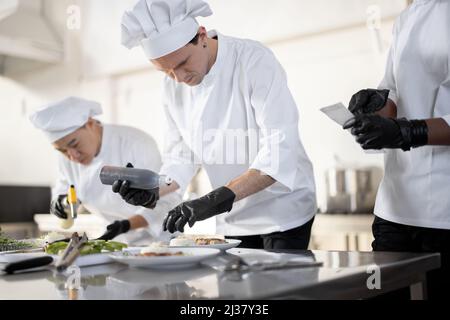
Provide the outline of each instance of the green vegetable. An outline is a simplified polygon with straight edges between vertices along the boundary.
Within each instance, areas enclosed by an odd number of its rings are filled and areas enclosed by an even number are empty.
[[[30,243],[23,241],[16,240],[9,237],[8,237],[2,233],[1,228],[0,230],[0,251],[25,249],[34,247],[35,246],[31,243]]]
[[[68,244],[67,242],[57,242],[50,244],[45,247],[45,252],[49,254],[57,255],[58,254],[67,248]]]
[[[97,254],[106,251],[112,252],[117,251],[121,251],[122,249],[127,247],[127,245],[123,243],[113,241],[95,240],[89,240],[80,250],[80,254],[82,255]],[[68,244],[67,242],[56,242],[48,245],[45,249],[46,253],[55,255],[60,253],[67,248]]]
[[[121,243],[122,242],[113,241],[109,241],[105,244],[107,244],[117,249],[114,251],[119,251],[127,247],[127,244]]]
[[[100,251],[102,251],[100,247],[88,244],[86,244],[81,248],[80,253],[82,255],[97,254],[102,252]]]

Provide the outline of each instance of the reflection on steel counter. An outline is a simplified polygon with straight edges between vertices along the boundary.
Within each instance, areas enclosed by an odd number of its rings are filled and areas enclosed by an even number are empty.
[[[98,273],[107,276],[103,281],[99,281],[99,286],[90,285],[69,297],[81,299],[259,299],[282,299],[287,297],[309,299],[361,299],[373,297],[406,286],[411,287],[411,298],[422,299],[426,297],[426,288],[424,284],[427,272],[440,267],[440,255],[433,253],[366,252],[295,251],[271,252],[260,250],[235,248],[228,251],[233,254],[240,256],[249,264],[255,261],[279,261],[296,254],[299,259],[304,259],[321,262],[324,266],[297,269],[267,270],[263,272],[220,272],[219,265],[223,267],[226,263],[215,258],[208,262],[212,267],[194,267],[177,270],[158,270],[130,268],[124,265],[112,264],[95,267]],[[0,299],[69,299],[67,291],[62,297],[60,290],[49,290],[48,281],[49,271],[39,272],[0,277]],[[378,269],[381,275],[380,289],[372,290],[367,286],[367,279],[372,275],[368,271]],[[81,278],[85,277],[90,268],[80,268]],[[226,277],[235,274],[240,275],[240,281]]]

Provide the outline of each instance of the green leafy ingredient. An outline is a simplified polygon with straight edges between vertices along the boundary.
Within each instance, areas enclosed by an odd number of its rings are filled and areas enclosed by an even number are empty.
[[[113,241],[95,240],[89,240],[80,250],[80,254],[82,255],[97,254],[106,251],[112,252],[117,251],[121,251],[122,249],[127,247],[127,245],[123,243]],[[67,242],[56,242],[48,245],[45,249],[47,253],[56,255],[60,253],[67,248],[68,244]]]
[[[13,239],[7,236],[2,233],[1,228],[0,230],[0,251],[14,250],[17,249],[17,250],[30,248],[34,245],[25,241],[21,241]]]

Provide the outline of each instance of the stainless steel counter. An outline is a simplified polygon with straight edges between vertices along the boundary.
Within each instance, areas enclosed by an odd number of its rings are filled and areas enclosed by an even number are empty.
[[[81,268],[81,277],[78,291],[67,288],[75,281],[73,275],[61,275],[51,271],[44,271],[0,276],[0,299],[282,299],[286,298],[315,299],[355,299],[372,297],[395,289],[407,286],[411,287],[412,298],[416,299],[427,298],[424,284],[426,272],[438,268],[440,264],[440,254],[387,253],[379,252],[288,251],[306,259],[323,262],[323,266],[297,269],[289,269],[254,272],[220,272],[218,258],[208,261],[207,265],[181,270],[163,270],[135,269],[119,264],[111,264]],[[255,257],[267,255],[268,251],[245,249],[233,249],[228,252],[245,257]],[[380,288],[369,289],[367,284],[374,284],[378,275]],[[282,254],[270,252],[274,256]]]

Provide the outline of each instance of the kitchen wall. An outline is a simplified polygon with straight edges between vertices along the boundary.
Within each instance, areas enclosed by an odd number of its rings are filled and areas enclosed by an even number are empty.
[[[325,179],[324,174],[326,170],[336,165],[342,165],[354,167],[377,166],[382,166],[382,155],[364,153],[351,135],[325,116],[319,108],[339,102],[343,102],[347,106],[352,94],[361,89],[369,87],[376,87],[383,77],[386,54],[391,37],[392,20],[382,24],[380,32],[383,40],[383,48],[380,53],[374,45],[371,31],[364,27],[353,28],[321,34],[313,37],[300,37],[294,40],[273,44],[271,47],[280,60],[286,70],[290,86],[300,111],[300,135],[314,166],[320,208],[325,209]]]
[[[303,142],[314,165],[320,207],[325,208],[325,195],[324,174],[326,169],[334,165],[335,155],[344,162],[359,166],[382,165],[382,156],[363,153],[349,135],[319,112],[319,108],[340,101],[347,103],[353,93],[362,88],[376,86],[383,76],[385,57],[390,42],[393,19],[405,5],[405,1],[367,1],[363,0],[323,1],[255,1],[216,0],[210,2],[215,14],[211,19],[202,19],[207,28],[216,28],[222,33],[259,40],[268,45],[275,53],[286,70],[290,86],[298,105],[300,113],[300,131]],[[40,65],[24,71],[20,63],[6,63],[6,76],[0,78],[0,145],[1,151],[0,184],[52,184],[56,174],[55,153],[40,133],[32,129],[25,115],[41,104],[69,95],[79,95],[100,101],[103,105],[105,113],[100,119],[109,122],[127,124],[139,127],[152,134],[161,147],[164,135],[164,122],[160,102],[160,86],[161,74],[154,71],[138,49],[130,52],[119,45],[119,22],[122,11],[136,1],[100,0],[91,1],[45,0],[42,7],[59,31],[66,50],[66,56],[63,64],[52,66]],[[69,30],[65,27],[68,16],[67,7],[74,4],[81,8],[81,29]],[[371,15],[370,6],[375,3],[381,11],[380,33],[376,34],[366,26],[366,18]],[[203,174],[199,179],[199,193],[205,193],[209,187],[207,179]]]

